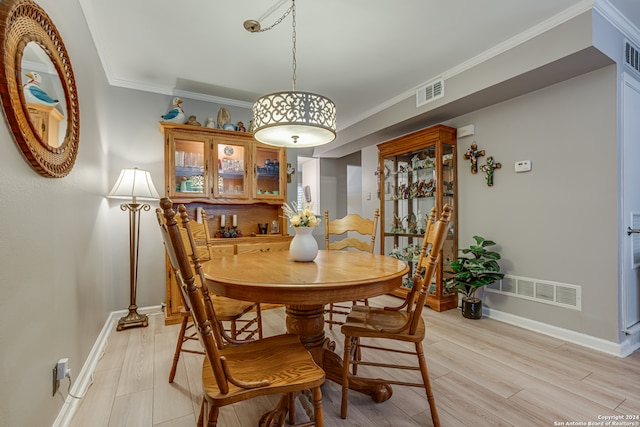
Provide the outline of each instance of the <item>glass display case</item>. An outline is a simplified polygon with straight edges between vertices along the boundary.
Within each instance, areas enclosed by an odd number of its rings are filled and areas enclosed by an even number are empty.
[[[440,213],[445,203],[453,207],[453,218],[439,259],[435,277],[429,291],[426,304],[435,310],[442,311],[457,307],[457,297],[455,293],[449,293],[444,289],[443,280],[445,276],[446,264],[455,259],[457,252],[456,129],[441,125],[437,125],[378,145],[380,174],[381,253],[405,260],[411,267],[411,271],[403,280],[403,286],[393,293],[398,296],[404,297],[412,285],[412,278],[415,273],[414,266],[418,259],[427,221],[432,208],[436,207],[436,216]]]
[[[206,128],[195,126],[166,123],[160,123],[160,129],[165,135],[165,174],[166,194],[173,199],[185,202],[195,201],[216,203],[243,204],[257,202],[280,205],[286,200],[286,168],[279,168],[282,164],[286,165],[286,149],[263,145],[255,140],[251,133]]]
[[[214,197],[219,198],[247,198],[248,194],[247,183],[247,162],[248,154],[246,144],[232,143],[225,141],[216,141],[214,143],[214,150],[217,167],[214,179],[216,184],[214,187]]]

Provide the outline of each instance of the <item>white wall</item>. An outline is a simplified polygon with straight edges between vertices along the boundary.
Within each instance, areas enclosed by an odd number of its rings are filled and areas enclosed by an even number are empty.
[[[109,142],[104,131],[106,127],[104,109],[108,86],[76,0],[38,0],[56,25],[66,45],[74,70],[79,98],[81,128],[79,149],[75,167],[67,177],[58,179],[40,177],[23,159],[9,131],[4,116],[0,121],[0,197],[4,219],[0,223],[0,267],[2,271],[0,311],[0,385],[0,426],[50,426],[62,405],[60,394],[52,398],[52,370],[58,359],[67,356],[75,379],[108,314],[113,310],[109,238],[109,205],[104,196],[108,192],[107,157]]]
[[[373,145],[365,148],[361,151],[362,195],[361,205],[363,212],[373,212],[380,207],[380,200],[378,196],[379,185],[377,177],[375,173],[378,167],[378,151],[377,146]],[[374,253],[380,253],[380,243],[382,236],[380,229],[380,218],[379,220],[376,241],[375,240]]]

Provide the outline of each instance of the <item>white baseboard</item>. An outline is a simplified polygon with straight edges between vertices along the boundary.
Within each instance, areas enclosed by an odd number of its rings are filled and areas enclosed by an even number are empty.
[[[67,427],[76,411],[81,400],[70,396],[84,396],[93,381],[93,374],[107,344],[110,333],[115,330],[115,326],[119,318],[127,315],[129,310],[120,310],[109,313],[104,325],[82,367],[79,374],[56,419],[51,427]],[[144,314],[160,310],[162,306],[152,306],[137,309],[139,313]]]
[[[640,337],[627,335],[627,339],[620,343],[617,343],[594,337],[585,334],[551,325],[492,309],[485,305],[483,308],[483,314],[487,317],[563,340],[579,345],[606,353],[621,357],[626,357],[632,353],[640,347]]]

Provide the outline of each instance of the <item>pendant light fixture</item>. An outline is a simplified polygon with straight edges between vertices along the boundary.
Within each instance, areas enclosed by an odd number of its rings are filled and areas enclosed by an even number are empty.
[[[259,98],[253,105],[254,137],[259,141],[269,145],[295,148],[312,147],[328,143],[335,139],[336,133],[336,108],[334,103],[324,96],[312,93],[296,91],[296,9],[295,0],[292,0],[291,6],[274,24],[262,30],[260,24],[257,20],[248,20],[244,22],[244,26],[247,31],[256,33],[267,31],[279,24],[287,15],[292,14],[292,46],[293,60],[292,91],[285,91],[268,94]]]

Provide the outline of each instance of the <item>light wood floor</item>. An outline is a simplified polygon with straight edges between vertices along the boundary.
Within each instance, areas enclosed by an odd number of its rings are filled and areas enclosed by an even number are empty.
[[[597,422],[616,414],[640,426],[640,351],[622,359],[489,319],[473,320],[463,319],[458,309],[440,313],[425,309],[423,313],[428,326],[425,350],[442,426],[558,426],[568,422]],[[150,327],[111,333],[106,350],[95,371],[94,380],[71,423],[71,427],[101,426],[120,427],[186,427],[195,425],[200,405],[199,382],[202,355],[182,354],[174,384],[169,384],[167,380],[179,326],[164,326],[162,314],[151,316]],[[349,417],[343,421],[339,416],[340,388],[329,381],[323,387],[323,406],[326,426],[432,426],[423,389],[394,386],[394,394],[389,401],[376,405],[368,397],[355,392],[350,392]],[[219,421],[222,427],[241,427],[257,425],[258,417],[275,403],[274,398],[261,398],[223,408]],[[268,335],[284,332],[284,309],[264,311],[264,326]],[[399,300],[389,295],[370,300],[377,305],[395,305]],[[336,341],[340,354],[342,345],[339,329],[327,334]]]

